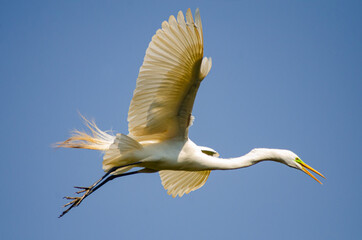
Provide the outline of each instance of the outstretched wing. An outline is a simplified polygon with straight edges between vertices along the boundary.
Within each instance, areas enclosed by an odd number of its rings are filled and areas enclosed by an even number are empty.
[[[130,106],[128,114],[129,130],[129,135],[138,141],[159,141],[176,137],[187,137],[191,114],[195,97],[200,84],[202,80],[208,73],[211,67],[211,59],[203,58],[203,38],[201,21],[198,8],[195,14],[195,22],[189,8],[186,14],[186,22],[182,11],[178,12],[177,21],[174,16],[170,16],[169,21],[162,22],[162,28],[157,31],[149,45],[144,58],[143,64],[140,69],[134,94]]]

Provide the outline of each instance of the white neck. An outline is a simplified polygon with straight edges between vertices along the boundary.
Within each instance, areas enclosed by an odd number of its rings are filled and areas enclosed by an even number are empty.
[[[284,163],[283,158],[287,150],[275,149],[260,148],[256,148],[251,151],[245,155],[240,157],[226,159],[213,157],[205,155],[203,158],[203,165],[211,170],[222,170],[235,169],[247,167],[253,165],[262,161],[274,161]]]

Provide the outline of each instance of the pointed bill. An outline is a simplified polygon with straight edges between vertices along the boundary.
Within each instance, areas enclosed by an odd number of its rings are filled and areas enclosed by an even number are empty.
[[[321,184],[322,184],[319,180],[310,173],[307,169],[311,170],[312,171],[322,177],[325,178],[323,175],[308,165],[303,162],[299,162],[302,167],[302,170],[307,174],[313,178],[315,180]]]

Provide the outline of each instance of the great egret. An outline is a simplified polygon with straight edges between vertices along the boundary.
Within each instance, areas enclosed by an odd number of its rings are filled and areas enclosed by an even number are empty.
[[[89,195],[107,182],[115,178],[140,173],[159,172],[163,186],[171,196],[180,197],[203,186],[212,170],[225,170],[243,168],[267,160],[279,162],[303,171],[320,183],[307,169],[323,177],[323,175],[306,164],[294,153],[288,150],[257,148],[240,157],[228,159],[218,158],[219,154],[214,150],[210,148],[198,146],[188,138],[188,129],[192,124],[193,118],[191,114],[195,97],[200,84],[210,71],[212,63],[210,58],[203,57],[203,37],[201,20],[198,8],[195,12],[195,22],[189,8],[186,13],[186,22],[182,11],[178,12],[177,19],[171,15],[168,21],[162,22],[162,29],[157,30],[149,45],[142,65],[139,71],[136,87],[130,106],[128,114],[129,135],[119,134],[113,136],[99,129],[94,122],[90,122],[84,118],[86,126],[90,129],[90,133],[75,131],[68,140],[58,143],[58,147],[92,149],[104,151],[103,164],[103,170],[107,173],[90,187],[75,187],[81,190],[76,193],[85,193],[80,197],[64,197],[72,201],[63,206],[70,206],[60,216],[66,214],[69,210],[78,205]],[[141,170],[129,171],[135,167],[141,168]]]

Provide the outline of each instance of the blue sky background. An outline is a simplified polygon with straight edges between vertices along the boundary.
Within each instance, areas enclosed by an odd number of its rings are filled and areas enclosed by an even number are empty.
[[[362,213],[361,159],[362,139],[362,1],[188,1],[0,1],[0,58],[1,154],[0,180],[2,184],[0,203],[0,239],[329,239],[361,239]],[[57,218],[66,202],[62,197],[73,193],[73,185],[88,186],[102,175],[100,153],[86,150],[52,149],[50,144],[67,138],[71,129],[83,127],[77,109],[88,118],[94,118],[101,129],[127,133],[127,112],[145,51],[154,33],[169,16],[190,7],[193,11],[199,6],[204,27],[205,55],[213,58],[213,68],[201,86],[194,107],[195,122],[190,131],[190,138],[198,144],[214,148],[224,157],[241,156],[256,147],[284,148],[293,150],[308,164],[325,174],[324,186],[319,184],[303,173],[274,162],[265,162],[247,169],[213,172],[204,187],[181,198],[174,199],[167,195],[161,184],[158,174],[138,175],[110,182],[62,219]]]

